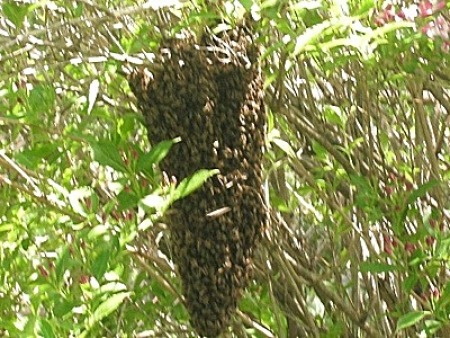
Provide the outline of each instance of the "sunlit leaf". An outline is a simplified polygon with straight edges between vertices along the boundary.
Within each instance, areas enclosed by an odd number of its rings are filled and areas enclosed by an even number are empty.
[[[345,125],[345,116],[342,112],[340,108],[335,106],[326,106],[324,112],[324,116],[325,118],[329,123],[338,125],[342,127]]]
[[[120,282],[110,282],[100,286],[99,288],[95,290],[94,295],[96,296],[109,293],[109,294],[121,292],[126,290],[126,285]]]
[[[136,127],[136,123],[138,122],[136,115],[128,114],[119,119],[117,123],[118,125],[118,131],[122,138],[122,139],[126,139],[131,133],[135,131]]]
[[[97,238],[101,236],[109,231],[109,226],[104,224],[100,224],[98,225],[97,225],[90,230],[88,234],[88,239],[92,240]]]
[[[364,0],[360,1],[355,3],[358,4],[357,9],[355,13],[352,13],[356,16],[366,14],[367,12],[375,7],[376,3],[376,1],[374,0]]]
[[[277,138],[273,138],[272,141],[275,144],[284,152],[290,157],[292,158],[296,158],[296,156],[295,151],[294,151],[289,143],[283,140]]]
[[[87,187],[83,187],[81,188],[75,189],[71,191],[70,192],[68,197],[70,205],[75,212],[83,216],[87,216],[86,207],[86,199],[89,199],[91,195],[91,189]]]
[[[180,138],[176,138],[172,140],[167,140],[163,141],[152,147],[152,149],[147,153],[140,156],[137,162],[137,171],[144,171],[150,169],[154,165],[156,165],[165,158],[174,144],[180,142],[181,140]]]
[[[339,20],[335,19],[325,21],[319,24],[317,24],[311,27],[306,29],[303,33],[296,38],[294,51],[293,52],[294,57],[299,54],[305,50],[308,46],[316,42],[318,38],[322,36],[326,30],[332,27],[336,29],[341,26],[350,26],[355,19],[351,18],[339,18]]]
[[[123,292],[114,294],[106,300],[99,305],[95,310],[93,314],[89,317],[88,322],[88,327],[91,327],[116,310],[122,304],[125,299],[132,294],[129,292]]]
[[[263,2],[262,0],[261,7],[262,9],[265,8],[271,7],[276,5],[279,4],[279,0],[264,0]]]
[[[140,202],[144,205],[149,208],[153,208],[157,210],[162,208],[161,207],[165,204],[165,200],[162,196],[154,194],[150,194],[150,195],[145,196]]]
[[[189,195],[199,188],[210,178],[215,175],[219,173],[219,170],[215,169],[211,170],[202,169],[193,174],[193,175],[182,180],[175,190],[172,197],[172,202]]]

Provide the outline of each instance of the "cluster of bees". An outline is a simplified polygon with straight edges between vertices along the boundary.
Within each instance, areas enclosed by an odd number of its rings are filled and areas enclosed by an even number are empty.
[[[251,32],[244,24],[220,34],[205,33],[197,42],[193,38],[165,40],[161,45],[154,69],[138,69],[130,76],[130,86],[144,115],[149,138],[152,143],[180,137],[182,141],[174,145],[166,158],[161,164],[161,168],[170,177],[174,176],[178,182],[201,169],[218,169],[221,173],[209,179],[200,189],[173,204],[169,222],[174,259],[182,280],[183,292],[192,325],[200,336],[216,337],[227,328],[251,276],[253,251],[268,220],[267,211],[263,201],[262,164],[266,118],[263,102],[263,80],[258,60],[259,52]]]

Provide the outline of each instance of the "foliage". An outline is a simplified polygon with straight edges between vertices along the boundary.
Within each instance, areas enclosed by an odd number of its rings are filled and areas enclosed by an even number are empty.
[[[220,17],[232,26],[246,13],[253,17],[264,53],[262,60],[266,75],[266,102],[269,118],[265,168],[272,219],[255,261],[255,279],[241,304],[231,331],[234,336],[277,337],[401,337],[450,335],[448,262],[450,255],[449,218],[449,65],[449,5],[442,1],[399,1],[395,2],[314,0],[296,1],[191,1],[155,8],[158,2],[100,1],[78,1],[4,2],[0,4],[0,194],[4,203],[0,203],[0,335],[15,337],[102,337],[193,336],[179,291],[179,282],[170,255],[170,243],[163,215],[170,210],[170,203],[190,193],[215,172],[202,170],[179,184],[159,171],[158,164],[178,139],[150,145],[126,77],[135,64],[149,63],[161,40],[188,28],[197,34],[207,27],[220,30]]]

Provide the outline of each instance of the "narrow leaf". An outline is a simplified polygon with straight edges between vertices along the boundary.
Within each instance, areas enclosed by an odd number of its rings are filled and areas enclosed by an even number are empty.
[[[411,193],[408,197],[402,211],[400,215],[400,217],[397,223],[400,225],[404,223],[404,221],[406,218],[408,210],[408,205],[412,204],[414,202],[418,199],[426,195],[427,192],[437,185],[438,185],[439,181],[435,180],[432,180],[420,186]]]
[[[137,162],[137,170],[142,172],[143,171],[151,169],[153,165],[156,165],[165,158],[174,144],[179,142],[182,140],[179,138],[174,138],[176,139],[162,141],[156,145],[147,153],[140,156]]]
[[[276,145],[291,158],[297,158],[295,151],[294,151],[289,143],[283,140],[277,138],[273,138],[272,141],[275,145]]]
[[[412,192],[409,196],[407,200],[407,204],[411,204],[412,203],[419,198],[424,197],[428,191],[435,187],[440,182],[436,180],[432,180],[420,186]]]
[[[414,311],[406,314],[399,318],[397,324],[396,332],[400,332],[399,331],[414,325],[419,321],[421,320],[427,315],[431,313],[428,311]]]
[[[107,232],[108,232],[109,228],[109,226],[104,224],[100,224],[95,226],[89,231],[88,235],[88,239],[92,240],[100,236],[101,236]]]
[[[189,195],[199,188],[211,177],[219,173],[219,170],[215,169],[212,170],[202,169],[193,174],[193,175],[182,180],[175,190],[171,200],[173,202],[179,199]]]
[[[350,17],[343,17],[338,19],[333,19],[327,20],[306,29],[305,32],[297,37],[295,43],[295,48],[293,52],[294,57],[307,49],[311,44],[315,44],[318,39],[319,38],[324,35],[327,30],[332,27],[336,29],[343,26],[349,26],[353,23],[355,19]]]
[[[380,273],[387,272],[395,271],[399,270],[397,266],[384,263],[370,262],[362,262],[360,265],[360,271],[363,273]]]
[[[86,325],[86,330],[81,333],[77,338],[83,338],[88,336],[90,330],[99,322],[117,309],[121,305],[125,298],[126,298],[132,293],[128,292],[118,293],[113,295],[98,306],[91,316],[88,319]]]

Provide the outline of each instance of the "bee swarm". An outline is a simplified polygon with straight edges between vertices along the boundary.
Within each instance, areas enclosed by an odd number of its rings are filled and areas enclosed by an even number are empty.
[[[156,60],[158,67],[151,71],[143,69],[134,72],[130,78],[130,86],[144,115],[149,138],[154,143],[181,136],[182,141],[174,145],[161,165],[161,169],[179,181],[201,169],[220,169],[220,174],[210,179],[199,189],[189,196],[174,203],[173,208],[176,212],[170,214],[170,228],[175,262],[181,276],[184,294],[192,325],[201,336],[216,337],[226,329],[241,297],[251,277],[251,260],[254,248],[267,221],[267,212],[263,202],[262,179],[262,161],[266,118],[263,103],[263,81],[258,61],[259,53],[250,31],[244,25],[216,36],[206,33],[198,44],[191,38],[163,42]]]

